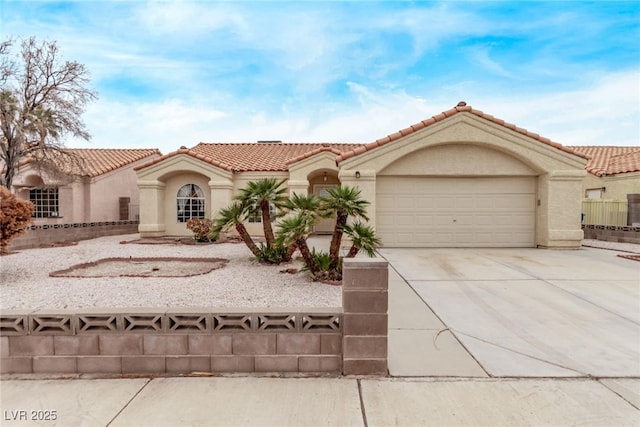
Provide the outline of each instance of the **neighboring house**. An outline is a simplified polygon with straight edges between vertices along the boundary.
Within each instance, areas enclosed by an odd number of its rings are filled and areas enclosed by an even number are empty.
[[[608,226],[631,226],[640,224],[640,147],[627,146],[623,147],[609,146],[577,146],[569,148],[588,157],[586,169],[589,173],[583,182],[583,224],[587,225]],[[598,238],[606,239],[606,236],[598,236]]]
[[[368,200],[370,221],[387,247],[579,247],[583,236],[580,223],[582,190],[586,158],[568,148],[472,108],[462,101],[454,108],[369,144],[296,144],[270,143],[232,144],[199,144],[191,149],[183,148],[136,168],[140,193],[140,230],[141,236],[190,235],[184,224],[189,217],[213,217],[220,208],[227,206],[248,181],[268,176],[285,180],[290,192],[322,194],[329,186],[340,184],[360,187],[364,199]],[[260,224],[248,224],[252,233],[259,233]]]
[[[158,149],[64,149],[68,153],[74,155],[76,159],[71,167],[73,175],[51,174],[37,168],[32,161],[27,160],[21,163],[13,183],[13,189],[17,195],[35,204],[34,225],[84,223],[137,219],[139,198],[136,182],[137,178],[133,168],[161,156]]]
[[[583,184],[583,197],[593,199],[627,200],[627,194],[640,194],[640,146],[626,146],[622,147],[612,146],[575,146],[570,148],[588,158],[586,169],[589,173]]]

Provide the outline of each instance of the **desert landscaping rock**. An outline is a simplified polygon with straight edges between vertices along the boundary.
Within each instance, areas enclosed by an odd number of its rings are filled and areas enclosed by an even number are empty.
[[[282,308],[341,307],[341,287],[311,281],[307,273],[281,274],[280,269],[300,269],[302,264],[296,261],[286,264],[270,266],[258,264],[252,260],[252,255],[245,245],[234,243],[199,245],[161,245],[119,244],[124,240],[134,240],[138,235],[121,235],[82,241],[76,246],[30,249],[22,250],[0,259],[0,310],[27,309],[31,310],[144,307],[154,308],[187,307],[225,308],[230,307],[255,308]],[[50,277],[49,273],[105,258],[130,258],[162,257],[181,258],[218,258],[230,260],[225,266],[206,274],[188,277],[100,277],[96,278],[68,277]]]

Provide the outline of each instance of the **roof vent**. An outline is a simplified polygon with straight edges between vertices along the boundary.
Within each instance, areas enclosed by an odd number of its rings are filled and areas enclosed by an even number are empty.
[[[257,143],[262,144],[271,144],[282,143],[282,141],[280,140],[258,140]]]
[[[458,101],[457,107],[463,107],[467,105],[468,104],[464,101],[460,101],[459,103]]]

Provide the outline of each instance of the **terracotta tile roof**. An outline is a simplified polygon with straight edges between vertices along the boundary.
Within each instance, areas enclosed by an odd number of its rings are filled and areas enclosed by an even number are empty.
[[[589,159],[585,168],[588,172],[597,176],[610,175],[629,172],[636,172],[640,171],[640,146],[574,146],[570,148],[582,154]]]
[[[136,170],[140,170],[152,166],[165,160],[174,157],[178,155],[187,155],[203,161],[210,164],[220,168],[228,171],[232,171],[231,166],[218,161],[212,158],[197,152],[192,149],[187,149],[186,147],[182,147],[175,151],[162,156],[144,164],[138,166],[133,169]]]
[[[586,156],[575,152],[571,149],[540,135],[518,127],[501,119],[496,118],[479,110],[474,109],[463,101],[460,101],[457,106],[416,124],[368,144],[362,146],[338,156],[337,161],[339,162],[392,142],[457,114],[467,112],[529,137],[561,150],[582,157]]]
[[[360,144],[318,143],[201,143],[190,149],[182,148],[136,168],[136,170],[148,167],[171,157],[181,154],[188,155],[206,162],[225,170],[238,172],[249,171],[287,171],[290,164],[324,151],[330,152],[337,156],[362,145]]]
[[[70,168],[69,172],[84,176],[95,177],[120,168],[148,157],[162,155],[158,149],[75,149],[67,148],[62,151],[77,156],[78,161],[73,164],[68,163],[68,158],[60,157],[60,163],[65,162],[62,168]],[[34,159],[26,159],[20,162],[20,166],[30,163]]]

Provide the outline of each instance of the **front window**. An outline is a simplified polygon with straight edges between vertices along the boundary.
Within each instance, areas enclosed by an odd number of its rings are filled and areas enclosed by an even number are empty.
[[[601,199],[604,188],[595,188],[593,189],[587,189],[585,193],[585,197],[588,199]]]
[[[205,217],[205,201],[204,194],[200,187],[194,184],[187,184],[180,188],[177,195],[177,214],[178,222],[186,222],[192,218],[199,218],[201,219]]]
[[[58,188],[35,188],[29,190],[29,199],[35,206],[33,217],[38,218],[42,218],[59,217],[59,197]]]
[[[262,217],[260,208],[256,206],[257,207],[253,208],[247,218],[249,223],[262,223]],[[274,204],[270,203],[269,208],[271,222],[274,222],[276,218],[276,208]]]

